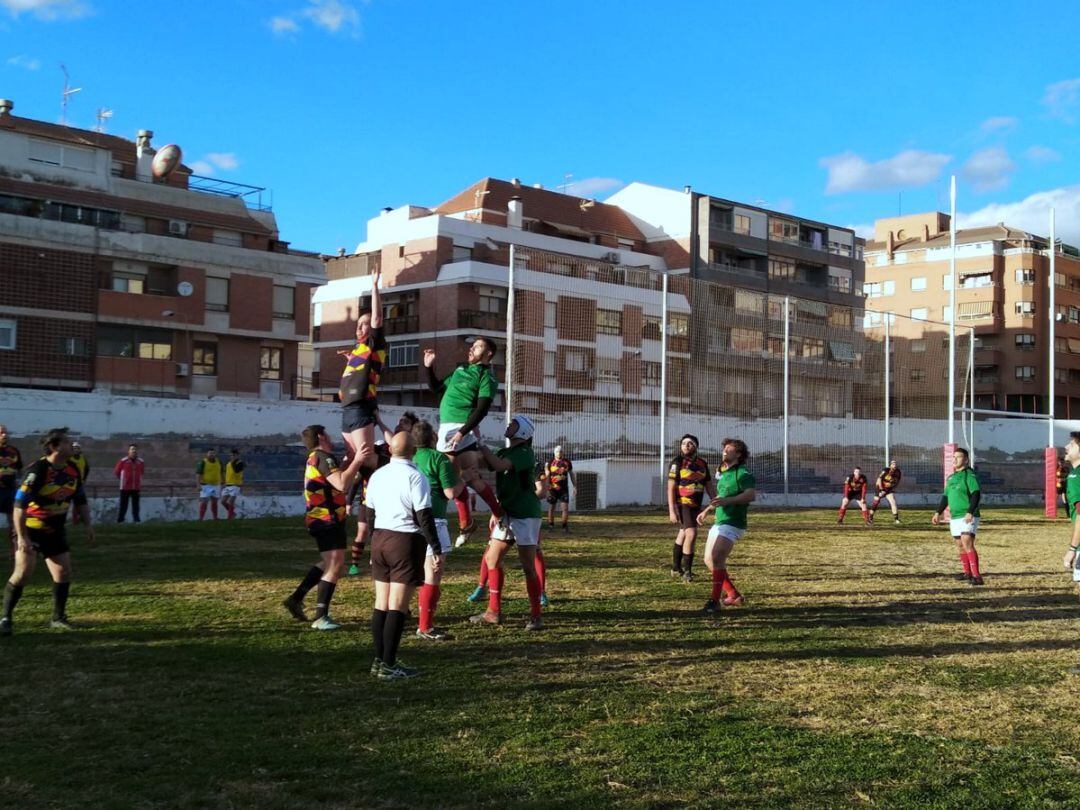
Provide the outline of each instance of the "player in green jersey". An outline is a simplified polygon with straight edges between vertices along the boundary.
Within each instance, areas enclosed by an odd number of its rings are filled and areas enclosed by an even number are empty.
[[[954,471],[946,481],[945,489],[932,520],[933,525],[938,525],[947,506],[950,513],[950,531],[957,543],[963,573],[957,577],[974,586],[984,585],[980,571],[978,554],[975,548],[975,539],[979,523],[981,491],[978,479],[969,466],[969,455],[966,449],[957,447],[954,453]]]
[[[756,499],[756,482],[754,476],[746,470],[745,463],[749,455],[747,445],[739,439],[725,438],[722,443],[722,468],[716,483],[716,495],[695,519],[702,526],[710,512],[716,511],[714,524],[708,535],[705,553],[705,562],[712,575],[712,593],[703,610],[708,615],[719,611],[721,603],[726,606],[742,606],[744,599],[734,585],[727,571],[727,559],[735,544],[746,532],[748,505]]]
[[[1077,509],[1080,504],[1080,432],[1071,432],[1069,442],[1065,447],[1064,461],[1069,467],[1069,472],[1065,480],[1064,494],[1068,513],[1072,520],[1071,540],[1063,561],[1066,568],[1072,570],[1074,583],[1080,593],[1080,555],[1078,551],[1080,547],[1080,522],[1077,518]]]

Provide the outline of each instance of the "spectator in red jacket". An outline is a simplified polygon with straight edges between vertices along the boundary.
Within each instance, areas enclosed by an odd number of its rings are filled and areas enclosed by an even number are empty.
[[[139,502],[142,476],[145,470],[145,463],[138,455],[138,449],[136,444],[130,444],[126,456],[120,459],[114,467],[114,473],[119,480],[120,498],[117,522],[124,523],[129,503],[131,504],[133,522],[140,522]]]

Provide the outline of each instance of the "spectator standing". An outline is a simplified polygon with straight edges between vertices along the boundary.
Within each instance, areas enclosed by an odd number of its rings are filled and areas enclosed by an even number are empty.
[[[114,474],[119,480],[120,498],[117,522],[124,523],[130,502],[133,522],[140,523],[140,496],[142,479],[145,472],[145,464],[143,459],[138,456],[138,446],[132,442],[128,448],[126,456],[120,459],[114,467]]]

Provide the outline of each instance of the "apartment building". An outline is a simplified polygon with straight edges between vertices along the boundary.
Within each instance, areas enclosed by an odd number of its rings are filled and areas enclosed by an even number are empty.
[[[11,101],[0,100],[0,385],[75,390],[107,390],[182,397],[218,394],[273,399],[292,397],[299,390],[298,345],[309,338],[311,289],[326,279],[319,256],[289,249],[259,188],[194,175],[182,164],[164,178],[153,177],[153,132],[140,131],[137,141],[15,116]]]
[[[956,323],[964,331],[975,329],[974,376],[976,407],[1032,413],[1046,413],[1048,401],[1049,275],[1049,239],[1000,223],[991,226],[958,230],[956,241]],[[874,239],[866,244],[867,325],[880,324],[888,311],[942,324],[914,340],[900,338],[896,351],[909,353],[908,364],[914,367],[931,342],[948,340],[950,284],[950,219],[947,214],[935,212],[877,220]],[[1059,245],[1055,261],[1055,413],[1062,418],[1080,418],[1080,252],[1069,246]]]

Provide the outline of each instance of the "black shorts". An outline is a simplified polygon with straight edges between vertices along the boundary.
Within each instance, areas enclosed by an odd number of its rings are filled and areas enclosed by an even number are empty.
[[[0,513],[8,515],[12,514],[14,506],[14,500],[17,490],[14,488],[8,488],[0,487]]]
[[[358,429],[376,424],[375,414],[378,407],[374,404],[362,401],[349,405],[342,406],[342,431],[347,434]]]
[[[344,550],[348,545],[345,525],[340,523],[327,527],[313,526],[308,529],[310,535],[315,539],[318,550],[323,552],[341,549]]]
[[[850,501],[863,501],[863,496],[860,491],[856,491],[850,492],[845,491],[844,498]]]
[[[569,503],[569,493],[567,489],[555,491],[555,490],[550,491],[547,497],[548,503],[553,505],[561,502],[565,503]]]
[[[65,529],[61,527],[53,531],[48,531],[27,528],[31,547],[45,559],[56,557],[69,551]]]
[[[372,540],[370,561],[373,579],[378,582],[387,582],[418,586],[424,583],[424,567],[427,544],[421,534],[398,532],[382,529],[375,529]]]
[[[679,519],[679,525],[683,528],[698,528],[697,518],[701,510],[700,505],[681,504],[677,504],[677,515]]]

